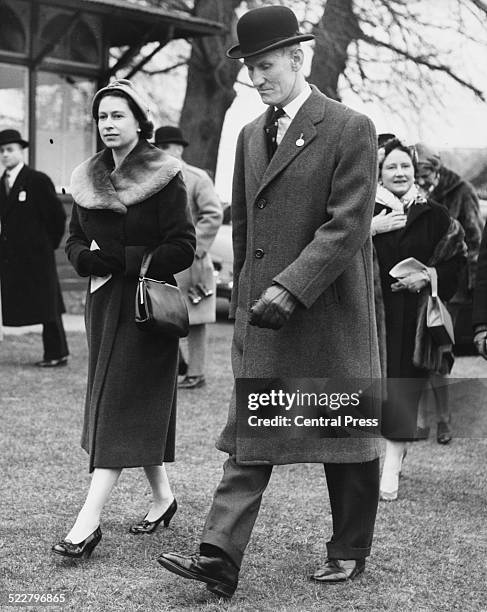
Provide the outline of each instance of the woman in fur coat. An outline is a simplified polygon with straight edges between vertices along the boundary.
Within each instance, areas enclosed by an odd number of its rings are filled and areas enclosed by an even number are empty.
[[[135,294],[143,253],[153,252],[147,276],[174,284],[174,274],[190,266],[194,258],[195,234],[178,161],[147,142],[153,133],[147,106],[128,80],[119,80],[98,91],[93,98],[92,113],[106,148],[77,167],[72,174],[71,187],[74,203],[66,249],[70,261],[80,275],[90,277],[85,316],[89,352],[88,379],[81,445],[88,454],[92,480],[86,500],[72,528],[64,540],[53,546],[53,552],[70,557],[89,555],[101,539],[100,514],[123,468],[142,466],[152,489],[152,504],[144,519],[130,528],[131,534],[150,533],[162,522],[167,526],[177,508],[164,467],[164,461],[174,461],[178,338],[138,330],[135,324]]]
[[[372,227],[372,231],[376,260],[376,310],[381,348],[383,377],[387,377],[387,398],[383,403],[382,432],[386,440],[386,451],[380,488],[382,499],[390,501],[397,498],[399,473],[406,448],[406,442],[420,439],[417,425],[419,400],[430,369],[445,371],[451,364],[449,351],[435,351],[439,356],[436,363],[426,349],[431,346],[425,323],[427,298],[430,292],[432,278],[437,277],[438,293],[443,301],[455,294],[459,274],[465,263],[466,249],[461,226],[449,216],[444,208],[420,196],[414,184],[415,169],[412,151],[395,138],[386,144],[379,165],[379,181]],[[396,280],[389,273],[392,267],[411,256],[425,267],[417,271],[412,271]],[[431,360],[426,364],[426,354]]]

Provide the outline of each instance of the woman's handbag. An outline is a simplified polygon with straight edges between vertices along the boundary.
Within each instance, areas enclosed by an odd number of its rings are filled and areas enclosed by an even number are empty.
[[[165,282],[145,277],[152,257],[152,252],[144,255],[141,266],[135,302],[135,322],[139,329],[146,331],[160,333],[175,337],[186,337],[189,332],[189,321],[187,307],[179,288]]]
[[[437,274],[435,268],[430,268],[431,288],[431,295],[428,296],[426,321],[428,330],[434,342],[438,346],[454,344],[454,331],[452,318],[445,305],[438,296],[437,289]]]

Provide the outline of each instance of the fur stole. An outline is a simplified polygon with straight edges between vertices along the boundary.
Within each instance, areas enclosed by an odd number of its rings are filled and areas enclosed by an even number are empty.
[[[453,348],[451,344],[440,346],[434,344],[428,331],[427,324],[427,305],[430,292],[422,291],[418,303],[415,343],[413,358],[414,365],[442,375],[449,374],[454,363]],[[447,261],[458,255],[466,255],[467,248],[464,239],[464,230],[457,220],[450,218],[448,230],[437,245],[431,259],[427,262],[428,267],[433,267],[442,262]]]
[[[75,168],[71,177],[70,190],[74,200],[81,208],[111,210],[121,214],[126,214],[128,206],[134,205],[144,201],[164,188],[181,170],[181,165],[178,160],[145,141],[141,140],[125,158],[118,168],[115,168],[111,151],[106,149],[95,155]]]

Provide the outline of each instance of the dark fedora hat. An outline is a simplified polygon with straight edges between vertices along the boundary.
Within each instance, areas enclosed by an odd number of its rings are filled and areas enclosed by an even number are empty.
[[[188,145],[187,140],[183,136],[182,132],[180,128],[175,126],[166,125],[158,128],[155,132],[154,140],[156,145],[165,144],[180,144],[184,146]]]
[[[314,40],[314,36],[310,34],[301,34],[296,16],[292,10],[284,6],[276,5],[258,8],[249,11],[240,18],[237,24],[237,33],[239,44],[233,46],[227,52],[227,56],[233,59],[239,59],[249,57],[275,49],[304,41]]]
[[[14,143],[19,143],[24,148],[28,147],[28,142],[22,139],[20,132],[14,129],[7,129],[0,131],[0,145],[4,145]]]

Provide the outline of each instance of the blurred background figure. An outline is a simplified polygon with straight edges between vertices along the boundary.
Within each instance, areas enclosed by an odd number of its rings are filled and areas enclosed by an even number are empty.
[[[439,153],[423,143],[415,144],[418,163],[416,181],[421,191],[435,202],[445,207],[450,215],[460,223],[464,230],[467,249],[467,266],[461,271],[456,292],[447,305],[455,325],[461,307],[472,303],[472,293],[475,282],[476,268],[483,225],[481,219],[478,197],[473,187],[456,173],[443,165]],[[425,419],[431,403],[437,419],[437,441],[441,444],[447,444],[452,440],[451,417],[448,398],[448,387],[441,376],[431,374],[430,383],[433,393],[427,392],[422,400],[421,411]]]
[[[216,318],[216,291],[214,271],[211,259],[208,253],[223,219],[223,213],[221,203],[210,178],[205,171],[185,163],[182,159],[184,149],[188,144],[180,128],[167,125],[157,129],[155,133],[155,145],[182,161],[182,171],[188,194],[188,200],[191,210],[196,231],[197,244],[195,258],[191,267],[176,275],[176,280],[186,300],[189,312],[190,330],[187,341],[188,350],[187,365],[180,349],[180,358],[179,373],[186,375],[178,386],[187,389],[194,389],[205,385],[205,369],[207,338],[206,324],[214,322]]]
[[[414,183],[415,163],[413,151],[395,138],[385,143],[383,159],[379,164],[379,182],[371,229],[376,257],[375,275],[376,305],[383,373],[382,377],[387,377],[387,398],[383,404],[382,433],[386,440],[386,450],[380,487],[381,500],[392,501],[397,499],[399,478],[407,442],[422,439],[418,426],[418,404],[429,373],[416,359],[417,347],[426,331],[419,325],[421,313],[425,311],[432,275],[437,275],[439,296],[444,299],[451,297],[456,290],[458,274],[464,262],[463,230],[448,214],[445,209],[420,194]],[[424,271],[411,272],[395,282],[389,273],[392,267],[408,257],[413,257],[429,268]]]
[[[67,365],[69,353],[61,315],[65,310],[57,274],[54,251],[59,245],[64,234],[66,215],[62,204],[49,177],[45,174],[30,168],[24,162],[24,149],[29,145],[16,129],[0,130],[0,160],[5,170],[2,176],[0,188],[0,281],[3,325],[16,326],[42,324],[43,358],[34,365],[41,367],[55,367]]]
[[[487,225],[484,227],[482,239],[479,251],[478,263],[473,300],[473,310],[472,321],[474,328],[474,345],[478,353],[485,359],[487,359]]]

